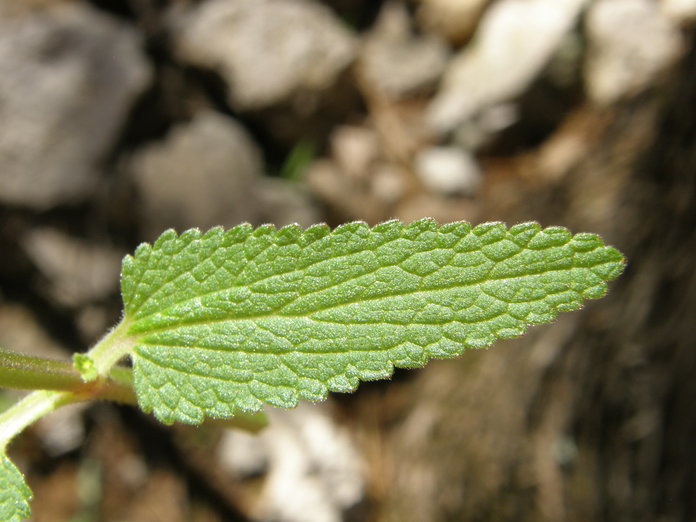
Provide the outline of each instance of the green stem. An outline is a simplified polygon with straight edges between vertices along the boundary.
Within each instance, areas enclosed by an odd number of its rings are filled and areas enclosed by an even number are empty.
[[[132,350],[134,342],[133,338],[127,335],[129,323],[124,319],[115,327],[86,354],[94,361],[95,367],[99,375],[103,377],[107,376],[115,364]]]
[[[134,392],[132,370],[118,365],[118,361],[132,350],[135,338],[127,336],[128,323],[124,319],[93,347],[85,356],[93,364],[97,377],[83,375],[71,362],[39,358],[0,349],[0,387],[40,390],[52,390],[32,393],[0,416],[0,444],[2,444],[4,431],[10,434],[5,443],[28,424],[64,404],[86,400],[107,400],[136,405],[137,399]],[[223,427],[234,427],[253,432],[259,431],[266,426],[268,421],[264,412],[248,413],[241,412],[228,419],[207,420]]]
[[[9,388],[28,389],[74,390],[84,384],[80,374],[69,361],[62,361],[35,357],[6,350],[0,348],[0,386]]]
[[[135,405],[136,401],[132,386],[132,373],[130,369],[121,367],[113,367],[108,377],[102,377],[90,382],[85,382],[80,374],[69,361],[61,361],[36,357],[0,349],[0,387],[20,389],[61,391],[70,392],[77,397],[77,400],[92,399],[97,400],[102,399]]]
[[[25,397],[0,415],[0,452],[3,452],[10,440],[19,433],[26,427],[43,416],[51,412],[60,406],[81,400],[76,394],[68,392],[48,391],[35,391]]]
[[[87,400],[110,400],[130,404],[137,404],[133,388],[132,371],[127,368],[115,366],[119,359],[129,351],[133,341],[125,335],[127,324],[123,321],[108,333],[88,354],[93,362],[98,374],[96,378],[85,382],[85,378],[71,362],[41,358],[0,349],[0,387],[51,391],[33,393],[2,414],[0,421],[7,425],[12,422],[19,423],[17,429],[11,428],[8,433],[15,433],[30,422],[65,403]]]
[[[126,368],[113,368],[112,378],[106,379],[101,378],[87,383],[82,382],[78,375],[79,385],[71,391],[39,390],[31,393],[0,414],[0,452],[4,450],[9,441],[26,427],[43,416],[64,405],[87,400],[111,400],[131,404],[136,404],[136,399],[133,391],[131,371]]]
[[[99,378],[93,383],[86,383],[85,388],[91,385],[93,386],[91,399],[100,400],[110,400],[126,404],[137,405],[137,399],[133,387],[132,369],[116,366],[111,369],[108,378]]]

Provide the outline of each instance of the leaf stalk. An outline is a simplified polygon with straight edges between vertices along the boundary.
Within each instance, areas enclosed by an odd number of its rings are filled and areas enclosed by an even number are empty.
[[[117,362],[131,351],[133,347],[134,340],[126,334],[130,324],[124,319],[115,327],[90,350],[87,354],[93,361],[98,374],[103,377],[107,376]]]

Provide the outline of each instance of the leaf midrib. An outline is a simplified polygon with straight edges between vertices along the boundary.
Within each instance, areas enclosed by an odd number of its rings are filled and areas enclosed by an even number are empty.
[[[452,285],[429,289],[410,290],[391,294],[384,296],[362,297],[314,310],[305,314],[281,314],[277,312],[240,317],[232,316],[214,319],[201,319],[185,322],[180,321],[172,325],[150,328],[145,332],[136,334],[135,338],[139,340],[148,335],[175,330],[179,328],[201,326],[226,322],[243,321],[253,321],[266,318],[304,318],[316,321],[331,322],[311,317],[312,314],[328,311],[342,307],[365,302],[372,302],[381,300],[425,293],[441,292],[461,288],[473,287],[488,282],[498,282],[542,275],[552,273],[566,273],[570,270],[590,270],[590,267],[574,267],[569,269],[563,269],[547,270],[529,274],[500,278],[486,278],[472,283]],[[582,293],[569,287],[555,292],[550,292],[539,298],[519,302],[528,303],[542,301],[551,296],[570,290],[582,297]],[[198,298],[222,292],[228,289],[218,290],[179,302],[171,305],[168,309]],[[132,326],[162,313],[158,312],[134,321]],[[481,287],[481,292],[495,299],[508,305],[512,304],[488,293]],[[303,295],[303,297],[331,288],[331,285],[321,290]],[[283,308],[290,306],[294,300],[284,304]],[[477,320],[467,324],[477,324]],[[378,324],[376,323],[355,323],[359,324]],[[422,323],[435,325],[441,323]],[[339,283],[342,284],[351,280],[351,279]],[[336,323],[340,324],[351,324],[349,323]]]
[[[253,281],[242,284],[238,284],[249,266],[254,266],[252,261],[272,246],[283,246],[274,242],[270,242],[248,259],[246,265],[238,275],[231,274],[224,266],[219,266],[218,270],[224,270],[235,280],[231,286],[222,290],[216,290],[172,303],[168,308],[179,305],[197,297],[203,297],[235,287],[241,288],[253,284],[260,283],[276,276],[303,271],[323,262],[348,258],[366,250],[376,251],[378,249],[383,248],[396,241],[404,239],[416,243],[422,234],[429,231],[425,230],[421,231],[418,236],[409,238],[404,235],[405,227],[400,235],[363,250],[358,250],[339,256],[335,256],[317,260],[302,267],[288,271],[272,274]],[[435,250],[456,250],[456,247],[470,235],[475,233],[473,228],[466,235],[460,236],[452,246],[446,247],[437,247],[415,251],[401,261],[400,264],[415,255]],[[530,242],[544,230],[538,229],[535,234],[527,238],[521,243],[513,240],[520,239],[516,235],[512,238],[505,237],[517,244],[521,250],[506,260],[511,258],[527,249]],[[495,264],[503,260],[491,259],[482,248],[500,242],[503,238],[499,238],[494,241],[483,243],[480,248],[469,252],[479,252]],[[132,312],[134,316],[144,306],[156,297],[157,291],[150,293]],[[336,237],[336,230],[307,244],[302,246],[296,244],[301,252],[317,242],[331,236]],[[173,254],[167,254],[168,258],[179,254],[195,242],[205,241],[205,235],[190,241],[185,247]],[[184,271],[163,282],[158,289],[177,280],[191,271]],[[567,246],[573,239],[572,234],[562,245],[552,245],[544,248],[534,249],[540,251]],[[215,248],[206,256],[197,261],[197,266],[210,259],[219,249]],[[253,236],[249,235],[242,241],[222,248],[244,247],[245,242]],[[148,271],[144,270],[138,279],[136,286],[140,285],[144,276]],[[148,257],[156,251],[154,246],[149,246]],[[452,255],[459,253],[464,254],[468,251],[456,252]],[[325,290],[332,287],[328,286],[320,290]],[[478,236],[482,240],[485,234]],[[136,261],[136,257],[132,257],[132,261]],[[602,246],[598,245],[594,250]],[[300,255],[294,257],[300,259]]]
[[[216,289],[177,301],[170,304],[163,310],[135,319],[134,322],[138,322],[183,304],[199,299],[228,291],[234,288],[246,288],[252,291],[249,287],[252,284],[258,284],[276,276],[301,272],[314,265],[325,261],[344,258],[349,255],[322,260],[305,267],[270,275],[254,281],[240,285],[235,283],[239,280],[240,274],[233,284],[222,289]],[[475,285],[490,281],[499,281],[505,279],[513,279],[538,275],[551,272],[554,270],[543,271],[522,274],[517,276],[511,276],[503,278],[491,278],[487,275],[480,279],[471,283],[458,285],[451,287],[443,287],[435,288],[426,291],[433,291],[445,288],[449,289]],[[347,283],[361,277],[368,275],[374,272],[366,272],[320,289],[300,295],[303,297],[322,292],[339,285]],[[359,299],[363,301],[401,295],[408,295],[408,291],[402,294],[397,293],[386,296],[379,296],[372,298]],[[162,284],[160,288],[189,273],[188,271],[179,274],[175,277]],[[134,310],[129,312],[134,316],[152,297],[151,295],[147,300],[142,303]],[[486,256],[493,264],[489,270],[488,275],[502,260],[494,260]],[[566,246],[568,243],[561,245],[556,245],[538,250],[541,251]],[[415,252],[400,262],[400,264],[414,255],[426,252],[426,250]],[[331,307],[323,308],[321,310],[329,309],[346,304],[353,304],[353,302],[349,301]],[[587,267],[574,267],[562,270],[583,269],[590,269]],[[504,260],[511,259],[525,251],[523,250]],[[427,275],[432,275],[441,269],[452,265],[446,265]],[[605,247],[599,246],[587,252],[589,253]],[[217,270],[224,270],[229,273],[224,266],[220,266]],[[295,300],[287,303],[282,307],[289,306]],[[200,261],[201,263],[210,258],[209,256]],[[474,265],[466,268],[474,268],[481,265]],[[573,252],[573,258],[575,258],[577,252]],[[427,276],[418,276],[422,279]]]

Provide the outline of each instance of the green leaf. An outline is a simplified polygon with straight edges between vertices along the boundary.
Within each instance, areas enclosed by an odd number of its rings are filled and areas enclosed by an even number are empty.
[[[258,411],[264,403],[285,408],[295,406],[299,399],[322,400],[329,391],[353,391],[360,381],[389,377],[395,367],[420,367],[430,358],[454,357],[468,348],[483,348],[497,339],[521,335],[528,325],[552,321],[557,312],[580,308],[584,299],[600,298],[606,291],[606,282],[618,276],[625,264],[621,254],[590,233],[574,235],[560,226],[543,229],[536,223],[524,223],[508,229],[502,223],[487,223],[474,227],[464,221],[440,226],[428,218],[406,226],[395,220],[372,227],[356,221],[331,230],[323,224],[303,230],[294,224],[277,230],[271,226],[240,225],[226,232],[217,227],[202,235],[199,231],[165,232],[153,245],[143,244],[123,262],[122,285],[127,331],[133,343],[134,383],[140,406],[165,422],[199,423],[206,416],[227,417],[238,411]]]
[[[0,521],[16,522],[30,517],[30,511],[29,503],[32,497],[32,493],[26,484],[21,473],[7,457],[4,453],[0,453]]]

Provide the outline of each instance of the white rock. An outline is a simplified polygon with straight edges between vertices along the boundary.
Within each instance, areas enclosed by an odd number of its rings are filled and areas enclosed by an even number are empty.
[[[331,135],[331,148],[333,156],[341,169],[351,177],[357,180],[363,180],[370,175],[371,168],[380,156],[381,146],[378,134],[372,128],[342,125],[338,127]]]
[[[267,448],[263,440],[259,435],[253,434],[240,430],[225,430],[222,434],[220,442],[217,448],[217,456],[222,467],[230,471],[232,475],[237,476],[246,477],[258,475],[267,470],[269,457]]]
[[[481,172],[478,164],[471,154],[461,148],[455,147],[432,147],[419,152],[416,159],[416,170],[420,178],[427,187],[434,192],[446,195],[461,194],[474,194],[481,183]]]
[[[453,41],[458,42],[466,40],[474,30],[481,14],[491,0],[420,0],[421,5],[418,10],[418,18],[423,26]]]
[[[452,60],[444,77],[442,88],[429,107],[427,117],[430,128],[439,133],[449,132],[488,106],[511,100],[523,92],[548,63],[564,37],[576,23],[578,17],[588,0],[500,0],[487,10],[470,45],[466,47]]]
[[[355,51],[355,39],[335,18],[327,8],[308,0],[212,0],[203,3],[174,22],[176,47],[179,56],[188,63],[216,70],[228,83],[230,104],[239,109],[258,109],[286,101],[299,90],[320,90],[331,86],[337,77],[353,60]]]
[[[85,3],[60,2],[41,9],[25,9],[12,14],[0,7],[0,201],[42,209],[85,197],[94,187],[98,172],[97,163],[112,145],[135,96],[143,90],[148,82],[150,70],[141,50],[141,43],[136,33],[116,20],[90,7]]]
[[[631,96],[639,93],[651,85],[662,72],[674,62],[681,52],[682,44],[679,29],[675,22],[667,16],[653,0],[598,0],[592,6],[587,15],[587,33],[589,41],[589,50],[585,70],[586,85],[589,96],[598,104],[610,104],[624,97]]]
[[[347,431],[335,423],[320,406],[301,404],[292,411],[269,410],[270,424],[260,435],[267,447],[270,457],[270,471],[259,504],[258,519],[264,521],[302,522],[341,522],[344,518],[343,513],[363,499],[364,487],[359,456]]]
[[[664,13],[671,17],[679,23],[691,23],[696,21],[696,0],[661,0],[661,7]]]
[[[393,205],[397,203],[403,198],[407,191],[406,180],[408,175],[403,168],[392,163],[385,162],[375,167],[371,180],[371,189],[376,198],[384,204]]]

